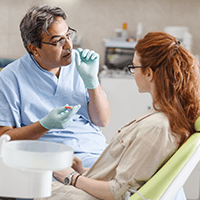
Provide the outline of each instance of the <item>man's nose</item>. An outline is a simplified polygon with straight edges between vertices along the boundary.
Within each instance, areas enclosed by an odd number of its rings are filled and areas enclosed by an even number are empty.
[[[73,45],[72,42],[72,40],[70,39],[68,40],[67,38],[63,47],[63,49],[67,49],[70,48],[71,49]]]

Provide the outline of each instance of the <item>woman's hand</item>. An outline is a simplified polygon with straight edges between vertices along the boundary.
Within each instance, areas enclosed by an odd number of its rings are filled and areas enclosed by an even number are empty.
[[[87,172],[88,168],[84,168],[82,162],[82,160],[81,159],[74,156],[73,160],[73,164],[72,167],[65,170],[58,171],[54,171],[53,174],[54,178],[60,182],[64,184],[64,178],[69,174],[75,170],[76,171],[81,174],[83,174],[86,170]]]
[[[72,168],[68,168],[68,169],[60,171],[54,171],[53,173],[53,177],[60,182],[64,184],[64,178],[69,174],[74,171]]]
[[[76,181],[76,185],[75,187],[82,190],[99,199],[104,199],[115,200],[115,199],[110,189],[108,181],[95,180],[84,176],[79,176],[79,174],[77,173],[73,175],[71,184],[73,187]],[[73,163],[72,168],[68,168],[67,170],[57,171],[54,172],[54,177],[62,183],[64,183],[64,178],[70,173],[75,170],[81,174],[85,172],[89,168],[84,168],[82,162],[83,161],[79,158],[75,157],[73,159]],[[79,177],[80,178],[76,179],[78,175]],[[63,198],[65,197],[64,195]]]
[[[79,173],[82,174],[89,169],[83,167],[82,160],[81,159],[74,156],[73,161],[73,163],[72,168]]]

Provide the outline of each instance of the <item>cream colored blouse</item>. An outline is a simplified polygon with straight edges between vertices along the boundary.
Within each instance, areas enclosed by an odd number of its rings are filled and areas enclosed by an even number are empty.
[[[113,138],[103,153],[90,169],[83,175],[93,179],[108,181],[110,189],[116,199],[120,200],[125,198],[125,192],[130,188],[137,189],[143,185],[176,150],[178,146],[175,138],[170,130],[168,119],[164,114],[153,109],[151,109],[122,128],[118,132]],[[92,200],[97,199],[88,194],[87,193],[72,186],[65,186],[59,183],[53,183],[53,196],[45,199],[68,200],[75,200],[79,199],[84,200]],[[59,190],[62,195],[58,197]],[[56,194],[56,198],[52,197]]]

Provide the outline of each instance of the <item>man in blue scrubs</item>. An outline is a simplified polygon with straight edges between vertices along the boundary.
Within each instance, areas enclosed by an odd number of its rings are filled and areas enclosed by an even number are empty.
[[[67,25],[66,20],[67,16],[61,8],[44,5],[34,7],[29,10],[22,20],[20,26],[21,36],[25,47],[28,53],[10,64],[3,69],[0,74],[0,97],[1,101],[0,108],[0,135],[5,134],[10,135],[12,140],[19,140],[23,139],[40,140],[54,142],[63,143],[72,147],[76,156],[82,159],[85,167],[89,167],[94,163],[106,146],[106,141],[104,136],[98,127],[107,125],[110,117],[110,108],[106,97],[100,86],[98,79],[99,59],[99,55],[93,51],[86,49],[73,50],[72,40],[76,31]],[[66,104],[74,108],[71,109],[64,108]]]

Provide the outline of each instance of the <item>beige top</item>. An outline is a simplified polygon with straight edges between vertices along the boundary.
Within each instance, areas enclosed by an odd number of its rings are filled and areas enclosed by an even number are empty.
[[[174,152],[178,146],[175,138],[170,130],[168,119],[163,113],[151,109],[144,114],[130,122],[130,123],[119,130],[117,134],[113,138],[111,142],[99,158],[89,170],[83,175],[87,177],[99,180],[109,181],[110,189],[116,199],[120,200],[125,198],[124,197],[125,192],[130,188],[137,189],[145,183],[158,169]],[[54,199],[53,195],[55,195],[57,200],[61,199],[66,200],[68,199],[73,200],[81,199],[82,200],[92,200],[96,199],[85,192],[71,186],[66,187],[59,183],[53,183],[54,185],[52,193],[52,197],[46,199]],[[58,190],[63,194],[58,199]]]

